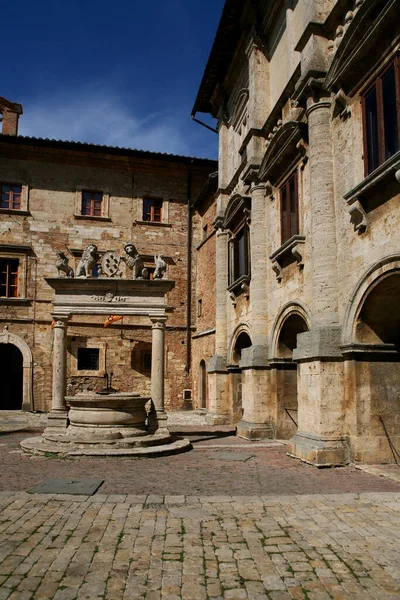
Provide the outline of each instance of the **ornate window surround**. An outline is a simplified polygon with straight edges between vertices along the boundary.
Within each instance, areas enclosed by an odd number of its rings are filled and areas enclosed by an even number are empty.
[[[299,177],[299,164],[302,169],[308,160],[307,129],[307,124],[301,121],[290,120],[279,125],[276,132],[272,134],[259,170],[259,181],[268,181],[271,188],[278,188],[297,170]],[[304,267],[302,247],[307,239],[298,233],[287,240],[269,256],[278,282],[282,281],[284,267],[295,259],[300,270]],[[301,203],[301,195],[298,191],[298,213]],[[273,199],[274,194],[270,194]]]
[[[229,283],[228,290],[234,303],[237,296],[244,293],[248,298],[249,292],[249,284],[251,277],[250,237],[250,233],[249,226],[251,218],[251,198],[247,196],[242,196],[236,193],[230,200],[226,209],[225,215],[222,228],[230,232],[229,245]],[[242,274],[241,276],[234,279],[234,241],[240,232],[244,232],[244,236],[246,268],[247,273]]]

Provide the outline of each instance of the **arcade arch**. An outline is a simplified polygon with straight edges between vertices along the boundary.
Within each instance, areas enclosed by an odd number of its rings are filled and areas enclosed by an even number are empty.
[[[298,417],[298,368],[296,363],[293,359],[293,352],[297,346],[297,338],[298,334],[308,331],[310,327],[310,320],[307,310],[300,304],[292,304],[285,306],[276,320],[272,337],[272,357],[270,361],[271,369],[271,394],[275,411],[276,437],[282,439],[289,439],[294,435],[297,429]]]

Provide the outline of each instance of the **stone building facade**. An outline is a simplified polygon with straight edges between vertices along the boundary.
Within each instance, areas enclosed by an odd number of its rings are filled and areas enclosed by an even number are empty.
[[[400,244],[398,235],[400,184],[400,0],[227,0],[194,106],[193,116],[207,112],[218,119],[219,147],[219,176],[214,218],[216,267],[215,300],[215,351],[208,361],[208,416],[211,423],[236,422],[239,434],[250,439],[289,438],[291,455],[317,465],[345,464],[350,460],[365,462],[393,462],[400,451]]]
[[[100,255],[110,250],[124,256],[124,245],[131,240],[136,245],[151,275],[155,265],[154,256],[161,254],[167,264],[167,277],[177,283],[168,296],[169,311],[166,334],[166,379],[165,402],[167,410],[192,406],[192,384],[187,362],[187,339],[191,337],[195,295],[187,293],[194,285],[188,265],[188,205],[192,204],[217,166],[216,161],[77,143],[28,138],[17,135],[18,118],[22,111],[22,106],[0,99],[3,129],[0,139],[0,179],[1,189],[0,226],[0,407],[44,411],[51,407],[52,305],[53,291],[45,282],[45,277],[57,277],[57,252],[62,252],[75,272],[84,249],[90,242],[96,244]],[[103,317],[80,316],[72,318],[68,330],[68,366],[67,393],[75,393],[83,389],[98,389],[104,386],[104,371],[113,372],[112,386],[123,391],[133,390],[145,394],[150,392],[151,346],[151,326],[146,318],[126,317],[105,328]],[[187,310],[188,299],[192,308]]]

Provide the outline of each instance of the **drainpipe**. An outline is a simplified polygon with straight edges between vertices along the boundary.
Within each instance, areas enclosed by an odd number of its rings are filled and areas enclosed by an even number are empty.
[[[191,200],[192,174],[193,160],[191,160],[188,170],[187,181],[187,208],[188,212],[187,219],[187,274],[186,323],[186,353],[185,372],[187,376],[190,370],[191,350],[191,323],[192,309],[191,305],[192,301],[192,211]]]

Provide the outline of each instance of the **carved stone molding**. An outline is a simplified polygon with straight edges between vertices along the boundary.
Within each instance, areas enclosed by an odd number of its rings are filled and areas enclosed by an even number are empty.
[[[352,204],[348,205],[348,211],[351,217],[351,221],[354,226],[354,230],[360,232],[358,233],[363,233],[366,229],[368,224],[368,220],[367,215],[358,199],[355,199]]]
[[[285,242],[282,246],[269,256],[272,263],[272,269],[276,276],[277,281],[281,282],[283,275],[283,270],[286,265],[295,260],[299,269],[304,267],[302,248],[306,240],[305,236],[295,235]]]
[[[368,225],[368,220],[367,213],[364,207],[370,196],[376,195],[379,190],[384,190],[387,184],[391,185],[394,177],[400,184],[400,151],[399,151],[377,168],[362,181],[346,193],[343,197],[348,206],[348,210],[351,216],[351,221],[354,225],[355,231],[362,233]]]
[[[274,186],[287,170],[288,165],[292,165],[305,156],[306,152],[307,130],[307,124],[295,121],[290,121],[285,123],[271,136],[270,141],[267,147],[259,170],[259,181],[270,181]]]
[[[366,2],[357,1],[355,9],[346,14],[344,24],[337,27],[335,45],[337,49],[326,77],[325,84],[328,89],[338,90],[341,86],[348,93],[361,81],[371,65],[371,68],[380,55],[379,47],[381,43],[387,44],[386,39],[395,39],[398,28],[398,18],[400,5],[399,0],[370,0]]]

